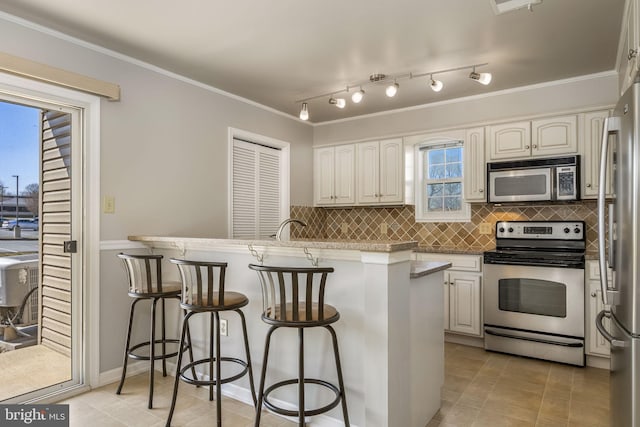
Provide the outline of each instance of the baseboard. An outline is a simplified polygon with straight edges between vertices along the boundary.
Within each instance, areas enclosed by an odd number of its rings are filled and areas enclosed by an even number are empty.
[[[476,347],[484,348],[484,339],[479,337],[475,337],[445,332],[444,340],[446,342],[464,345]]]
[[[98,383],[93,387],[95,388],[114,383],[115,382],[120,381],[122,373],[122,368],[114,368],[114,369],[107,371],[99,373]],[[127,366],[127,377],[134,376],[149,371],[149,361],[136,361],[134,362],[130,361]],[[167,366],[168,371],[172,373],[175,368],[175,363],[171,370],[169,370],[169,362]]]
[[[586,365],[590,367],[594,367],[596,368],[610,370],[610,358],[587,355],[586,358]]]

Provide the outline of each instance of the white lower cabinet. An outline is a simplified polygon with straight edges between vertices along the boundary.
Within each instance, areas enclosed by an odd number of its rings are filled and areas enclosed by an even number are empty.
[[[444,328],[448,332],[480,337],[482,336],[482,276],[481,272],[482,262],[482,257],[477,255],[457,255],[426,253],[416,253],[416,259],[423,261],[443,261],[452,263],[452,267],[444,273]]]
[[[599,312],[603,310],[605,306],[602,301],[602,298],[599,275],[599,268],[598,261],[587,261],[586,270],[587,279],[585,285],[585,311],[586,333],[586,353],[590,355],[610,357],[610,349],[608,341],[600,334],[595,325],[595,319]],[[610,331],[610,320],[605,318],[603,323],[606,329]]]

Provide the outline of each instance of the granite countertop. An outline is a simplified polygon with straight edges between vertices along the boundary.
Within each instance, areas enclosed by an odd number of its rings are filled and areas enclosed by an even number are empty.
[[[427,253],[439,253],[452,254],[475,255],[482,255],[487,249],[477,246],[469,246],[468,248],[464,248],[449,246],[420,246],[413,248],[414,252]]]
[[[241,245],[245,246],[250,245],[258,247],[285,247],[318,249],[354,250],[376,252],[395,252],[407,250],[414,250],[418,245],[417,241],[377,240],[373,241],[369,240],[339,240],[329,239],[325,240],[319,239],[301,239],[285,241],[269,240],[235,239],[202,238],[184,237],[160,236],[128,236],[128,240],[146,243],[190,246],[191,245],[201,247],[205,246],[213,248],[217,246],[232,245]]]
[[[430,274],[450,268],[452,264],[448,262],[434,261],[412,261],[411,264],[410,278],[412,279],[422,277],[426,275]]]

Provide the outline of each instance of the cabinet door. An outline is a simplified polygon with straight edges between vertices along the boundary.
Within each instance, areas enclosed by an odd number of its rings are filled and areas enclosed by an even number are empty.
[[[593,199],[597,198],[599,187],[599,172],[601,153],[602,138],[604,119],[609,116],[609,111],[598,111],[584,114],[584,143],[582,149],[582,156],[581,160],[582,166],[582,189],[581,187],[582,198],[589,199]],[[610,149],[608,157],[608,164],[606,182],[606,191],[607,196],[611,196],[611,190],[612,150],[613,146],[610,143]]]
[[[467,129],[464,145],[464,197],[466,202],[482,202],[486,201],[486,192],[485,194],[486,178],[485,149],[484,128]]]
[[[444,328],[446,331],[450,330],[450,309],[449,311],[450,303],[450,296],[449,273],[445,271],[444,276],[444,307],[443,314]]]
[[[534,120],[531,122],[532,134],[532,156],[543,156],[565,154],[574,154],[578,152],[577,135],[577,115],[571,115],[544,119]]]
[[[627,88],[630,87],[633,82],[640,64],[638,60],[638,51],[640,43],[639,30],[640,23],[638,3],[638,0],[632,0],[627,2],[628,8],[625,22],[623,28],[623,46],[621,53],[619,75],[620,94],[622,95]]]
[[[480,275],[474,275],[466,273],[453,272],[449,272],[450,322],[450,331],[479,336],[481,335],[481,298]]]
[[[590,280],[588,281],[589,289],[589,293],[587,297],[588,301],[586,308],[587,318],[587,328],[588,334],[587,353],[596,355],[609,357],[610,353],[609,343],[607,341],[598,331],[595,326],[595,319],[598,313],[604,309],[599,281]],[[602,321],[606,329],[610,331],[610,320],[606,318]]]
[[[331,205],[335,203],[334,194],[334,147],[318,148],[314,150],[314,199],[316,205]]]
[[[378,141],[374,141],[357,144],[357,173],[358,175],[357,202],[364,204],[376,204],[379,200],[379,177],[380,145]]]
[[[335,204],[351,205],[355,204],[355,145],[349,144],[335,147],[334,170],[334,196]]]
[[[489,126],[487,128],[488,142],[488,154],[489,160],[496,160],[529,157],[531,153],[530,143],[531,139],[530,121],[524,121],[505,124]]]
[[[380,140],[379,149],[379,199],[380,203],[402,203],[404,198],[404,151],[402,139]]]

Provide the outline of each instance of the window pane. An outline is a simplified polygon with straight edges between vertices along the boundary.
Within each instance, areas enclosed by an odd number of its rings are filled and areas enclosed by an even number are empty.
[[[457,147],[455,148],[450,148],[446,150],[446,161],[447,163],[460,162],[462,161],[462,149],[461,147]]]
[[[427,187],[427,196],[428,198],[435,197],[442,197],[444,188],[444,184],[428,184]]]
[[[428,201],[428,211],[442,211],[443,209],[443,199],[441,198],[429,198]]]
[[[431,164],[440,164],[444,163],[445,155],[445,153],[443,149],[432,149],[428,151],[428,163]]]
[[[431,165],[433,166],[429,166],[429,168],[428,179],[432,180],[433,179],[444,179],[445,177],[445,165]]]
[[[446,178],[457,178],[462,177],[462,164],[460,163],[454,163],[450,164],[446,164],[446,170],[445,174]]]
[[[444,186],[444,195],[446,196],[457,195],[461,195],[462,191],[462,187],[461,183],[445,183]]]
[[[460,211],[462,202],[460,197],[444,197],[444,210],[447,211]]]

